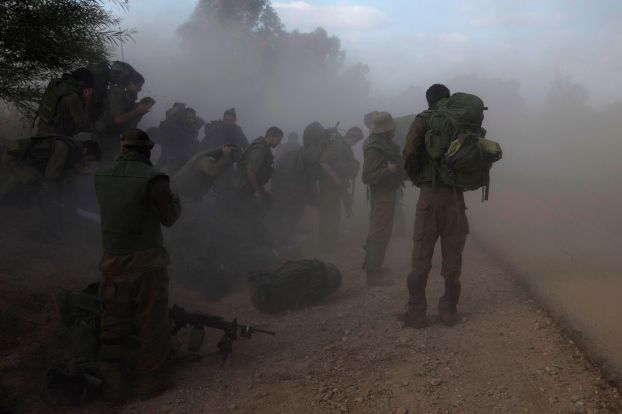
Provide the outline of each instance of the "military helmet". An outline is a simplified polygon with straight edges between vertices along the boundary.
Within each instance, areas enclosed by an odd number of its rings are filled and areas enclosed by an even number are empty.
[[[370,129],[372,128],[374,119],[375,117],[379,112],[375,110],[373,111],[368,113],[364,115],[364,123],[367,128]]]
[[[390,113],[386,112],[378,112],[374,118],[373,125],[371,129],[371,133],[375,134],[379,134],[395,130],[396,124],[393,118]]]
[[[121,141],[122,147],[127,148],[144,149],[149,150],[153,148],[154,144],[149,137],[146,132],[140,129],[132,128],[125,132],[122,137]]]

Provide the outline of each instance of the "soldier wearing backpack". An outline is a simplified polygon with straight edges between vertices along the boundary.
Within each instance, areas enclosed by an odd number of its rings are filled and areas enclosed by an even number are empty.
[[[369,230],[365,246],[365,258],[364,269],[366,270],[367,284],[371,286],[384,286],[393,284],[383,276],[387,271],[383,266],[386,251],[392,232],[397,192],[401,187],[405,177],[400,167],[401,157],[401,148],[392,140],[396,126],[391,114],[384,112],[378,112],[374,118],[370,136],[363,145],[364,155],[364,162],[362,172],[362,182],[369,186],[369,198],[371,208]]]
[[[407,280],[409,295],[407,312],[399,318],[408,326],[422,328],[427,325],[427,304],[425,291],[436,239],[441,238],[442,260],[441,274],[445,283],[445,291],[438,304],[439,318],[444,325],[453,326],[457,319],[457,306],[461,290],[460,280],[462,264],[462,254],[469,229],[463,191],[488,187],[489,173],[492,162],[500,159],[501,153],[497,144],[484,138],[485,131],[481,126],[484,117],[483,112],[486,108],[477,96],[461,93],[450,95],[448,87],[436,83],[425,92],[429,108],[416,116],[409,130],[403,156],[404,168],[412,182],[421,189],[416,208],[413,239],[412,268]]]
[[[155,101],[150,98],[144,98],[140,101],[136,102],[138,94],[142,89],[145,81],[142,75],[133,69],[128,70],[128,74],[117,83],[111,85],[104,100],[103,111],[95,124],[94,139],[99,142],[102,149],[102,164],[110,164],[119,152],[121,135],[126,131],[136,127],[144,115],[151,111]]]
[[[35,136],[46,136],[59,135],[67,137],[71,137],[80,132],[90,130],[89,117],[94,84],[94,76],[90,71],[81,67],[70,74],[64,74],[61,78],[52,80],[47,86],[37,112],[38,120],[38,130]]]

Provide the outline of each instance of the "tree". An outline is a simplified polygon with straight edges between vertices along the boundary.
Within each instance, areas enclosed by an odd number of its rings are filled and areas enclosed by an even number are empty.
[[[131,32],[119,28],[120,19],[114,16],[105,6],[106,0],[3,0],[0,4],[0,99],[12,104],[22,111],[32,110],[41,95],[44,83],[49,78],[92,62],[104,60],[108,57],[111,46],[117,46],[130,36]],[[110,0],[123,8],[127,6],[127,0]]]

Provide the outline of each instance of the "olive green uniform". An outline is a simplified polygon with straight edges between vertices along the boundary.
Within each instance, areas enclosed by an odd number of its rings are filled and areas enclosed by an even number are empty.
[[[113,85],[106,96],[104,103],[104,110],[95,124],[93,136],[93,139],[99,143],[102,152],[101,165],[110,164],[120,152],[121,135],[126,131],[132,128],[136,128],[143,115],[138,115],[132,119],[122,124],[118,124],[114,122],[115,117],[132,111],[136,108],[135,97],[131,96],[123,87]]]
[[[101,322],[101,345],[100,358],[104,364],[104,376],[112,371],[106,369],[114,366],[113,372],[126,368],[131,335],[136,332],[138,343],[135,368],[140,390],[145,396],[155,392],[166,384],[170,352],[170,321],[168,315],[168,276],[166,268],[169,261],[167,252],[163,245],[161,225],[171,227],[180,215],[180,204],[172,194],[169,186],[168,177],[154,170],[149,161],[143,154],[131,151],[122,153],[113,165],[99,169],[95,176],[95,189],[101,212],[103,255],[99,265],[102,275],[99,294],[103,304]],[[110,386],[123,387],[120,383],[126,376],[109,376]]]
[[[61,98],[59,102],[53,120],[48,124],[40,122],[38,126],[38,131],[36,136],[46,136],[59,135],[71,137],[82,131],[87,131],[89,128],[89,117],[86,109],[86,105],[83,100],[79,95],[74,93]]]
[[[404,153],[404,167],[414,184],[420,188],[420,193],[416,208],[413,237],[412,268],[408,277],[409,299],[409,312],[424,313],[427,307],[425,292],[434,249],[437,239],[441,238],[442,264],[441,274],[445,281],[445,293],[439,303],[439,310],[455,313],[461,289],[460,280],[462,261],[462,253],[469,230],[468,222],[465,212],[466,208],[462,192],[445,185],[438,180],[434,162],[428,157],[425,148],[425,136],[427,129],[427,121],[430,111],[426,111],[417,115],[410,128]]]
[[[207,194],[217,178],[227,169],[233,165],[232,153],[227,154],[211,151],[198,154],[189,160],[175,175],[173,179],[176,189],[180,195],[191,199],[198,200]]]
[[[335,137],[329,144],[322,154],[319,161],[320,165],[326,165],[330,167],[342,181],[342,186],[336,186],[331,176],[325,173],[320,176],[319,185],[319,202],[318,206],[319,218],[319,236],[321,249],[332,249],[336,244],[339,225],[341,217],[342,202],[345,197],[350,197],[347,193],[347,183],[351,182],[355,179],[361,164],[357,161],[351,148],[342,137]]]
[[[387,246],[391,236],[394,217],[397,191],[401,188],[404,176],[399,166],[401,161],[400,147],[390,139],[373,133],[363,145],[364,159],[362,174],[362,182],[369,186],[369,195],[371,208],[369,230],[365,247],[366,254],[365,259],[365,271],[372,272],[379,270],[383,264]],[[396,173],[392,173],[386,168],[389,162],[396,163],[398,167]]]

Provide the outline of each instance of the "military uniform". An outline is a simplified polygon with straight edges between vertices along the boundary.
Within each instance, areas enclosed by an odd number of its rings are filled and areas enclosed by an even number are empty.
[[[410,127],[404,152],[404,167],[414,184],[420,188],[419,198],[417,203],[413,236],[412,268],[408,278],[408,287],[410,295],[407,315],[424,325],[427,306],[425,292],[434,249],[437,239],[441,238],[442,264],[441,272],[445,282],[445,292],[439,303],[439,310],[442,321],[451,324],[454,320],[461,287],[460,280],[462,261],[462,252],[469,229],[464,198],[461,191],[450,187],[442,183],[438,176],[436,164],[429,158],[425,149],[425,135],[428,128],[427,120],[433,111],[429,110],[418,114]]]
[[[384,134],[394,130],[394,123],[389,113],[379,113],[374,120],[374,127],[370,136],[364,144],[364,161],[362,175],[362,182],[369,186],[369,195],[371,208],[369,230],[365,247],[366,254],[364,266],[368,276],[368,280],[372,285],[378,277],[383,264],[387,246],[391,236],[394,217],[397,191],[401,188],[404,176],[400,167],[401,157],[400,147]],[[397,165],[396,172],[391,172],[387,167],[389,162]]]
[[[143,115],[137,115],[130,120],[120,125],[114,122],[115,117],[132,111],[136,108],[135,97],[132,97],[123,87],[117,86],[112,86],[106,96],[104,104],[104,110],[95,124],[93,136],[93,139],[99,143],[102,151],[101,165],[111,163],[119,152],[121,135],[126,131],[132,128],[136,128]]]
[[[345,197],[350,197],[347,193],[347,188],[348,182],[352,183],[358,172],[360,164],[356,159],[350,146],[345,142],[344,138],[337,136],[331,140],[327,147],[322,154],[319,162],[321,166],[326,165],[342,180],[341,185],[336,185],[332,177],[327,173],[320,175],[319,186],[319,229],[320,247],[324,249],[332,249],[336,244],[339,225],[341,217],[342,203]]]
[[[150,396],[162,390],[166,384],[170,354],[170,321],[168,315],[168,275],[166,269],[170,259],[163,245],[161,225],[169,227],[177,220],[180,214],[179,202],[171,193],[167,176],[154,170],[146,154],[125,148],[114,164],[100,169],[95,176],[95,189],[101,213],[103,255],[99,266],[102,276],[100,295],[103,305],[101,321],[101,347],[100,356],[105,383],[104,394],[111,400],[118,401],[126,387],[127,354],[130,350],[131,336],[135,332],[138,338],[135,369],[139,383],[139,389],[143,396]],[[141,141],[132,145],[154,146],[151,141]]]
[[[177,190],[183,196],[195,200],[201,199],[210,189],[218,177],[222,175],[225,171],[233,165],[232,152],[226,153],[221,151],[203,152],[190,159],[179,171],[174,177],[173,181]]]

